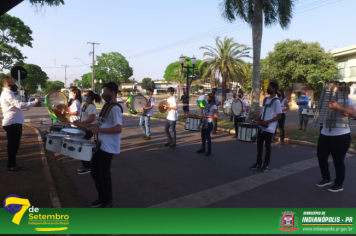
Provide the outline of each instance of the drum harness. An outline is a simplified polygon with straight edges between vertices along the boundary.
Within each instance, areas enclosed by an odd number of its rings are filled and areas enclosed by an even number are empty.
[[[275,100],[278,100],[278,98],[274,97],[269,104],[266,105],[266,102],[268,98],[266,97],[263,102],[263,107],[265,107],[263,113],[263,114],[260,120],[263,121],[264,121],[265,115],[267,108],[271,107],[271,106]]]
[[[123,109],[121,105],[117,103],[113,102],[115,103],[108,103],[104,104],[104,105],[100,113],[99,114],[98,119],[97,117],[96,127],[99,127],[102,121],[103,123],[110,113],[111,109],[115,106],[119,106],[121,110],[122,114],[123,113]],[[98,137],[98,134],[94,135],[94,140],[95,146],[93,149],[93,155],[99,150],[101,146],[101,142]]]

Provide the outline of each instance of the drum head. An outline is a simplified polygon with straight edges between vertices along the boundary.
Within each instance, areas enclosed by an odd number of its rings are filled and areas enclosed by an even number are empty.
[[[68,100],[65,94],[61,92],[55,91],[53,91],[46,95],[45,100],[45,104],[48,109],[54,112],[54,108],[60,104],[67,104],[68,102]]]
[[[62,133],[63,132],[70,134],[77,135],[81,135],[83,134],[84,136],[85,132],[84,131],[72,128],[66,128],[62,129]]]
[[[243,107],[241,100],[237,99],[235,99],[234,101],[233,99],[231,110],[232,108],[232,113],[236,116],[237,116],[241,115]]]
[[[143,112],[143,108],[147,106],[148,103],[146,98],[142,95],[137,95],[133,97],[131,101],[131,109],[137,113],[139,113]]]
[[[197,100],[197,104],[200,109],[204,109],[207,103],[208,103],[207,96],[208,95],[200,95]]]
[[[62,110],[68,110],[68,106],[65,104],[61,104],[57,105],[54,109],[54,112],[57,118],[60,122],[70,122],[70,115],[65,113],[66,114],[61,114]]]
[[[228,116],[231,116],[232,114],[232,105],[233,99],[229,99],[225,100],[225,101],[223,105],[223,113]]]
[[[166,113],[167,111],[168,110],[164,108],[164,106],[168,106],[169,105],[167,101],[165,100],[164,100],[159,103],[159,107],[158,107],[160,112],[162,113]]]

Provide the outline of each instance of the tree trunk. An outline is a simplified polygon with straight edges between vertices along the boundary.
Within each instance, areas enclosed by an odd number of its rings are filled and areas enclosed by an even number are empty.
[[[222,74],[222,103],[223,105],[226,99],[226,84],[227,76]]]
[[[254,11],[252,26],[253,48],[253,78],[252,91],[251,108],[249,118],[254,119],[260,115],[260,60],[261,46],[263,26],[262,9],[259,0],[255,0]]]

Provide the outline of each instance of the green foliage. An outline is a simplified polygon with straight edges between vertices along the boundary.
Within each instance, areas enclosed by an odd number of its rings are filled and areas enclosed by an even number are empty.
[[[42,88],[43,93],[46,94],[47,94],[53,91],[61,91],[62,88],[64,88],[64,83],[60,81],[48,81],[45,83],[45,87]]]
[[[331,53],[327,53],[317,42],[309,43],[302,42],[301,40],[290,40],[288,39],[275,44],[274,51],[269,53],[265,60],[263,67],[261,67],[261,78],[270,80],[271,81],[277,81],[279,85],[282,89],[290,88],[295,83],[303,83],[308,84],[311,88],[315,89],[322,86],[317,82],[322,81],[327,82],[333,79],[338,72],[337,63],[335,59]]]
[[[21,80],[21,88],[23,88],[24,89],[26,94],[30,93],[31,94],[36,93],[37,90],[39,86],[44,87],[46,86],[46,81],[47,83],[48,78],[47,74],[38,66],[33,64],[24,64],[23,66],[27,71],[27,77],[25,80]]]
[[[31,37],[32,33],[31,29],[27,26],[26,26],[22,20],[16,17],[11,16],[6,13],[0,17],[0,71],[6,69],[10,69],[15,62],[16,61],[22,61],[26,58],[21,52],[15,45],[32,47],[32,44],[33,38]]]
[[[64,5],[64,0],[29,0],[32,5],[43,7],[43,6],[47,5],[51,7],[54,6]]]
[[[85,89],[91,88],[92,82],[92,73],[90,72],[91,73],[87,73],[83,75],[82,76],[82,81],[81,79],[82,84],[82,88]]]
[[[144,78],[141,83],[141,87],[144,89],[154,89],[154,83],[151,78],[147,78],[149,77],[145,78]]]

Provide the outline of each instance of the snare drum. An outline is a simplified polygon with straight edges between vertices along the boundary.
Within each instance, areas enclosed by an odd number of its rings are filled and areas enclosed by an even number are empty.
[[[310,117],[314,117],[316,109],[317,108],[303,108],[302,115],[305,116]]]
[[[186,118],[186,122],[185,129],[188,130],[195,131],[199,131],[200,129],[201,120],[200,118],[196,118],[188,117]]]
[[[66,156],[85,161],[90,161],[92,156],[93,150],[95,143],[91,141],[84,139],[73,137],[65,137],[61,146],[61,150],[60,153]]]
[[[258,124],[251,123],[245,122],[239,122],[241,123],[237,123],[238,129],[237,140],[249,142],[255,142],[257,138],[258,130]]]
[[[225,100],[225,101],[223,105],[223,113],[228,116],[229,116],[233,115],[232,110],[232,104],[234,100],[232,99],[229,99]]]
[[[52,125],[50,128],[50,132],[61,132],[62,129],[65,128],[65,125]]]
[[[46,137],[46,149],[52,152],[60,153],[61,152],[61,148],[63,140],[66,136],[64,133],[56,132],[45,135],[47,136]]]
[[[79,130],[80,129],[69,128],[65,128],[60,131],[63,132],[67,135],[75,137],[83,137],[85,135],[85,131]]]

